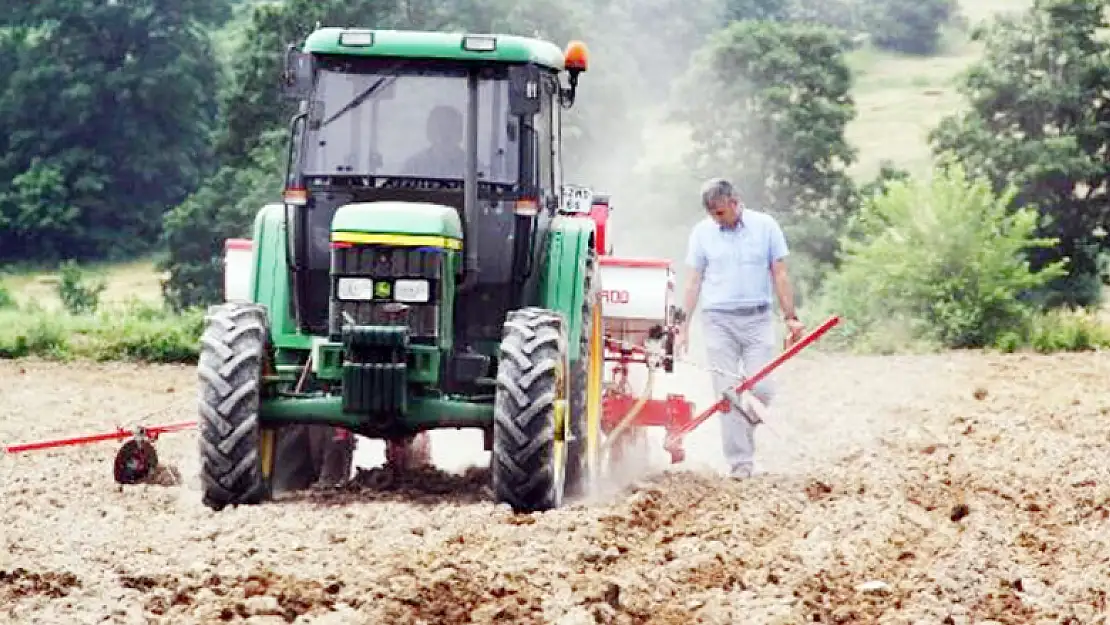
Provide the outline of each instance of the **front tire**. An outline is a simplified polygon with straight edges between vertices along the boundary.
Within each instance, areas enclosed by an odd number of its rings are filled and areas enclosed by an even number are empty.
[[[492,485],[497,500],[510,505],[516,513],[550,510],[562,505],[565,486],[566,456],[563,434],[568,390],[566,329],[561,317],[552,311],[536,308],[527,308],[509,312],[503,327],[494,409],[492,464]]]
[[[220,510],[229,505],[257,504],[271,496],[269,482],[264,472],[262,446],[263,437],[259,419],[264,364],[268,356],[269,325],[265,309],[257,304],[227,303],[210,308],[206,317],[198,364],[200,417],[198,424],[201,461],[200,472],[203,502],[209,509]]]

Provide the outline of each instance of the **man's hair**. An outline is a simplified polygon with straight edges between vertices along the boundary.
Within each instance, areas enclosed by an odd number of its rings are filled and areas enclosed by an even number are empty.
[[[720,199],[734,199],[739,201],[739,196],[731,182],[723,178],[712,178],[703,183],[701,190],[701,200],[704,208],[708,209],[712,203]]]
[[[426,127],[427,137],[434,143],[438,138],[448,143],[459,143],[463,137],[463,130],[465,125],[462,113],[455,107],[448,105],[437,105],[431,110],[427,119]]]

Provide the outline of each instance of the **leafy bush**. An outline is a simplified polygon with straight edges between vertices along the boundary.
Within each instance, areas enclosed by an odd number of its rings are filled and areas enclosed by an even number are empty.
[[[1082,309],[1058,309],[1031,316],[1023,328],[1003,333],[992,346],[1004,352],[1014,352],[1026,347],[1038,352],[1047,353],[1066,351],[1084,351],[1110,347],[1110,326],[1096,314]]]
[[[987,180],[969,179],[960,165],[938,169],[930,182],[893,180],[886,184],[885,192],[865,199],[842,242],[842,265],[823,285],[819,309],[832,310],[844,316],[844,324],[828,339],[888,349],[896,348],[883,342],[894,335],[900,342],[958,348],[991,346],[1008,334],[1025,337],[1035,309],[1026,294],[1063,273],[1063,261],[1053,263],[1034,273],[1023,253],[1030,248],[1052,245],[1054,241],[1034,238],[1038,215],[1030,208],[1009,212],[1013,191],[996,196]]]
[[[0,358],[38,357],[52,359],[88,359],[100,361],[129,361],[153,363],[194,363],[198,356],[199,340],[203,324],[203,309],[192,309],[180,314],[139,302],[132,302],[125,305],[104,309],[96,313],[78,314],[48,311],[33,305],[0,311]]]
[[[90,284],[86,282],[86,276],[74,261],[66,261],[61,266],[58,287],[58,295],[65,309],[72,314],[94,313],[100,305],[100,297],[107,285],[102,281]]]

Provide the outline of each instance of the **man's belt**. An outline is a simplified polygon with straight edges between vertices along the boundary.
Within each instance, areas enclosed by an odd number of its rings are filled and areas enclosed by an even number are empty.
[[[744,316],[748,316],[765,313],[770,309],[770,304],[764,303],[762,304],[725,309],[723,308],[711,308],[706,310],[710,312],[721,314],[735,314]]]
[[[759,304],[759,305],[740,307],[730,311],[737,314],[747,316],[761,314],[768,311],[770,308],[770,304]]]

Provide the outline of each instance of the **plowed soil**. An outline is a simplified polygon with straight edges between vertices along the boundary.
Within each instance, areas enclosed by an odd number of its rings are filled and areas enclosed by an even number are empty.
[[[1110,580],[1110,393],[1110,357],[1104,354],[1045,356],[961,354],[907,357],[802,356],[779,371],[773,424],[759,432],[759,459],[766,473],[742,482],[717,477],[721,453],[714,421],[688,440],[689,463],[670,466],[657,444],[654,469],[591,500],[548,514],[517,516],[489,501],[480,436],[443,432],[432,438],[441,472],[412,476],[404,483],[295,494],[271,504],[214,513],[201,506],[195,478],[195,438],[192,432],[168,434],[157,442],[163,460],[181,474],[181,483],[118,487],[112,480],[113,442],[0,457],[0,621],[10,623],[561,623],[1106,623]],[[1,362],[0,440],[6,443],[95,432],[138,420],[155,423],[194,419],[195,375],[189,368]],[[706,402],[706,377],[684,370],[669,385]],[[360,461],[371,466],[381,457],[372,445]]]

